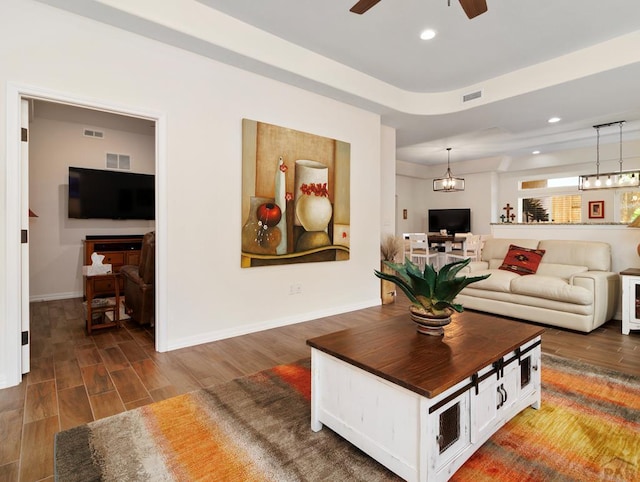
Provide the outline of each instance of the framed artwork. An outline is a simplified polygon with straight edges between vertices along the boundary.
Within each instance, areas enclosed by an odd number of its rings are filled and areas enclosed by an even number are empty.
[[[604,218],[604,201],[589,201],[588,205],[589,215],[589,219],[596,218]]]
[[[349,260],[350,245],[350,143],[248,119],[242,119],[242,211],[241,264],[242,268],[298,263]]]

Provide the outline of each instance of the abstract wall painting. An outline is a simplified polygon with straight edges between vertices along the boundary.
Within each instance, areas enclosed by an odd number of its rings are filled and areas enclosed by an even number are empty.
[[[350,247],[350,143],[243,118],[242,125],[242,226],[241,267],[250,267],[312,262],[348,260]]]

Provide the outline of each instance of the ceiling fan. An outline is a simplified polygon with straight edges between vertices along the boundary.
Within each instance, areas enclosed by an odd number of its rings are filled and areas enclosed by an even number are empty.
[[[487,5],[486,0],[459,0],[460,3],[468,18],[471,19],[487,11]],[[350,10],[352,13],[363,14],[378,3],[381,0],[359,0]]]

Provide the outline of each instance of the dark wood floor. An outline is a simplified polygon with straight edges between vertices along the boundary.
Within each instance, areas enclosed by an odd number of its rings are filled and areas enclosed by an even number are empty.
[[[196,389],[213,385],[283,363],[288,363],[310,355],[305,343],[308,338],[406,313],[407,298],[399,298],[396,303],[293,325],[165,353],[154,352],[153,334],[130,323],[123,328],[85,336],[81,299],[35,303],[31,305],[31,371],[18,387],[0,390],[0,481],[22,481],[53,480],[53,439],[56,432]],[[589,335],[549,328],[543,336],[542,351],[587,362],[640,376],[640,333],[634,332],[628,336],[621,335],[621,321],[611,321]]]

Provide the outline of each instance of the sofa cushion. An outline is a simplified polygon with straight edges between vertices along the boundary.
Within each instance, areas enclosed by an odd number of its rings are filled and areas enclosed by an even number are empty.
[[[495,259],[491,259],[488,261],[489,269],[493,269],[496,270],[501,266],[503,262],[503,258],[497,259],[493,258]]]
[[[513,272],[521,275],[537,273],[536,272],[545,252],[544,250],[527,248],[514,245],[511,244],[502,264],[499,269]]]
[[[544,276],[552,276],[562,278],[567,280],[574,275],[588,271],[588,266],[581,266],[553,263],[547,263],[544,257],[538,268],[536,274]]]
[[[563,240],[542,240],[536,248],[546,250],[546,254],[543,262],[567,264],[581,266],[587,266],[590,270],[609,271],[611,266],[611,247],[608,243],[593,241]]]
[[[482,276],[486,274],[491,274],[488,278],[475,282],[471,285],[476,289],[481,290],[503,292],[510,292],[511,283],[513,279],[518,277],[518,275],[514,273],[506,271],[502,271],[495,269],[491,270],[483,270],[471,272],[472,276]]]
[[[589,305],[593,303],[593,294],[585,288],[571,285],[561,278],[549,276],[545,276],[535,275],[521,276],[511,282],[511,292],[515,294],[525,295],[540,298],[584,305]]]

